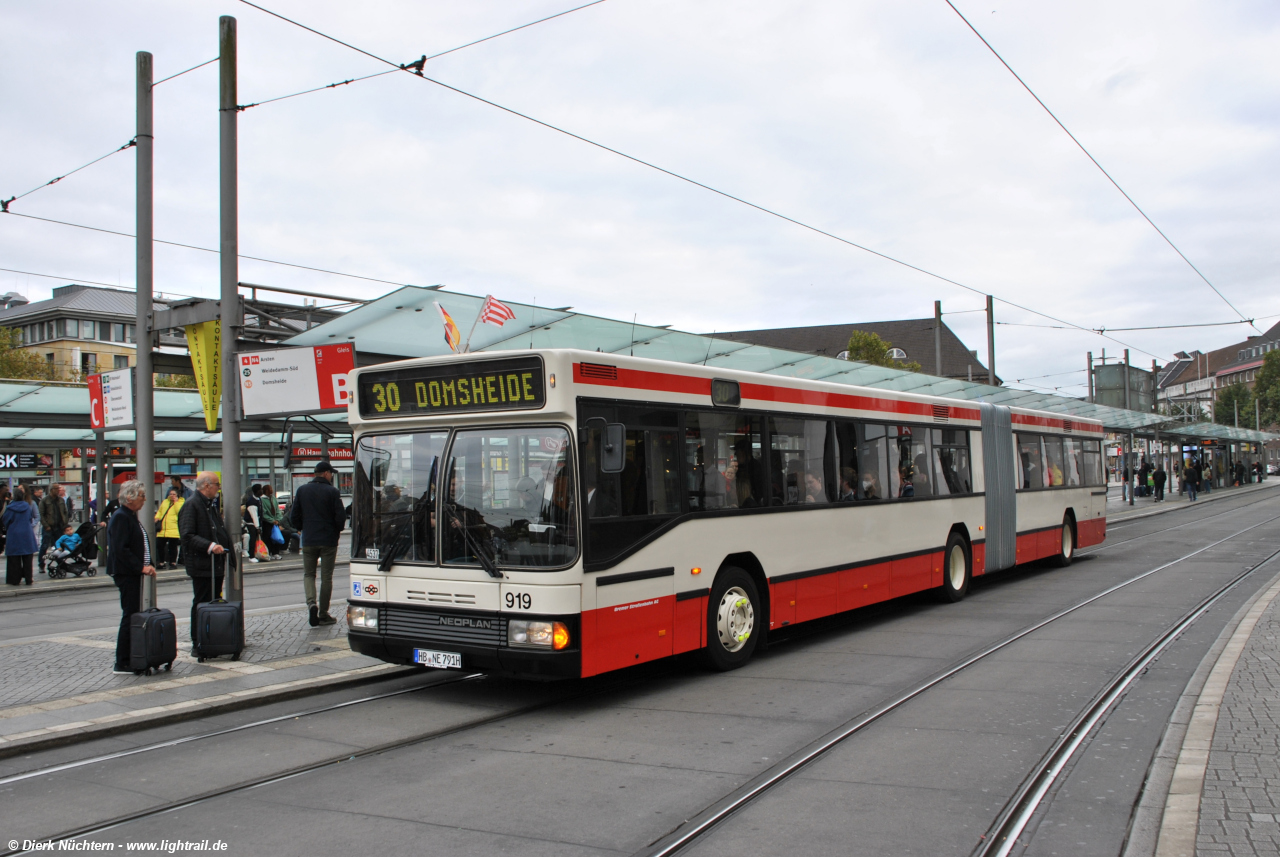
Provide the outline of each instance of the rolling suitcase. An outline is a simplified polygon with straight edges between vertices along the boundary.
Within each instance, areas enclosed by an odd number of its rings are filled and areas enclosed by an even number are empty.
[[[244,647],[244,626],[243,605],[240,601],[230,602],[220,598],[210,602],[199,604],[196,609],[196,627],[192,629],[192,637],[198,662],[202,662],[207,658],[228,655],[237,661]],[[216,576],[216,570],[211,563],[211,576]]]
[[[170,671],[177,655],[177,641],[176,620],[173,613],[166,609],[152,608],[132,615],[130,622],[131,631],[130,660],[129,668],[135,672],[149,675],[163,667]]]

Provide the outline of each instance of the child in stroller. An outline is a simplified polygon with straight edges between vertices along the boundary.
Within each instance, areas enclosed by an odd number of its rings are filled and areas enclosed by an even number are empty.
[[[73,531],[73,527],[68,524],[65,534],[58,539],[48,556],[47,571],[49,579],[65,579],[69,573],[78,577],[85,573],[89,576],[96,576],[95,563],[98,548],[94,536],[95,528],[92,523],[86,521]]]

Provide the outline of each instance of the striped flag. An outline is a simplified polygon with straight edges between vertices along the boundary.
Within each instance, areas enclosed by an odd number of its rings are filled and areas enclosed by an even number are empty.
[[[487,295],[481,310],[479,318],[483,323],[503,326],[505,321],[513,320],[516,316],[513,310],[508,306],[495,299],[491,295]]]
[[[447,343],[453,352],[458,352],[461,339],[459,330],[453,319],[445,309],[441,306],[439,302],[435,302],[435,305],[441,315],[444,327],[444,335]]]

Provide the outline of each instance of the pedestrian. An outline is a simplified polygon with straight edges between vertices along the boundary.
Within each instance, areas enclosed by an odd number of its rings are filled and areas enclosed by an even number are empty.
[[[1212,483],[1214,479],[1212,465],[1206,462],[1204,467],[1199,486],[1202,493],[1207,494],[1211,493]]]
[[[241,513],[245,528],[248,533],[248,553],[250,562],[257,562],[258,558],[256,546],[261,537],[261,515],[262,505],[260,500],[261,486],[254,484],[246,491],[241,500]]]
[[[1155,502],[1162,502],[1164,498],[1164,490],[1168,475],[1164,469],[1162,463],[1158,463],[1153,475],[1155,498]]]
[[[1131,474],[1129,465],[1126,463],[1123,469],[1123,476],[1122,499],[1125,502],[1129,502],[1132,489],[1131,482]]]
[[[39,559],[40,570],[43,571],[44,560],[47,552],[62,534],[70,519],[66,504],[62,497],[63,487],[55,483],[50,487],[49,491],[40,504],[40,515],[43,534],[40,546]]]
[[[170,488],[167,497],[160,505],[155,514],[157,543],[158,547],[156,568],[161,569],[178,567],[181,540],[178,522],[185,501],[177,489]]]
[[[1139,490],[1138,492],[1140,496],[1147,496],[1148,492],[1148,477],[1151,471],[1151,465],[1144,457],[1139,468],[1138,481]]]
[[[6,486],[0,488],[0,519],[3,519],[3,514],[9,504],[12,500],[10,489]],[[4,526],[0,525],[0,552],[4,551],[6,540],[6,531]]]
[[[26,501],[25,490],[21,485],[13,490],[13,498],[0,518],[0,525],[5,529],[7,538],[5,547],[7,560],[6,581],[7,585],[33,585],[32,561],[39,548],[34,529],[38,524],[38,514],[31,504]]]
[[[119,591],[122,616],[117,638],[113,674],[134,674],[130,668],[131,652],[131,632],[130,617],[141,610],[142,577],[155,575],[149,540],[138,513],[148,501],[146,487],[138,480],[129,480],[121,486],[118,493],[120,504],[108,522],[108,549],[106,573],[112,577]]]
[[[301,532],[304,581],[304,589],[311,626],[335,624],[336,619],[329,614],[333,570],[336,559],[339,536],[345,525],[346,515],[338,489],[332,485],[336,472],[328,460],[322,460],[316,466],[313,480],[299,488],[293,500],[290,516],[291,525]],[[316,582],[317,562],[320,567],[320,593],[317,601]]]
[[[28,501],[32,508],[35,514],[33,528],[34,535],[38,545],[43,542],[44,531],[43,524],[40,517],[45,493],[43,486],[31,486],[28,492]]]
[[[234,550],[234,544],[222,518],[215,510],[213,502],[220,490],[220,478],[216,472],[204,471],[197,474],[194,495],[184,503],[179,516],[178,527],[180,533],[183,562],[193,587],[193,599],[191,611],[191,627],[193,634],[196,627],[196,610],[198,605],[221,598],[227,554]]]
[[[171,481],[170,490],[176,490],[180,498],[184,500],[190,499],[194,492],[186,486],[180,476],[171,476]]]
[[[275,496],[274,488],[270,483],[262,486],[261,503],[262,524],[264,535],[264,540],[269,550],[273,556],[277,556],[284,551],[290,540],[291,530],[284,519],[284,515]],[[282,541],[278,542],[272,538],[273,532],[273,527],[279,529]]]
[[[1183,485],[1189,497],[1189,502],[1193,502],[1196,500],[1199,480],[1199,468],[1194,462],[1190,462],[1185,467],[1183,473]]]

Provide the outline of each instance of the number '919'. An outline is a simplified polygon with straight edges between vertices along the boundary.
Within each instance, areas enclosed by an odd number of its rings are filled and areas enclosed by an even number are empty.
[[[507,592],[505,595],[505,606],[510,609],[522,609],[526,610],[531,609],[531,595],[527,593],[521,593]]]

